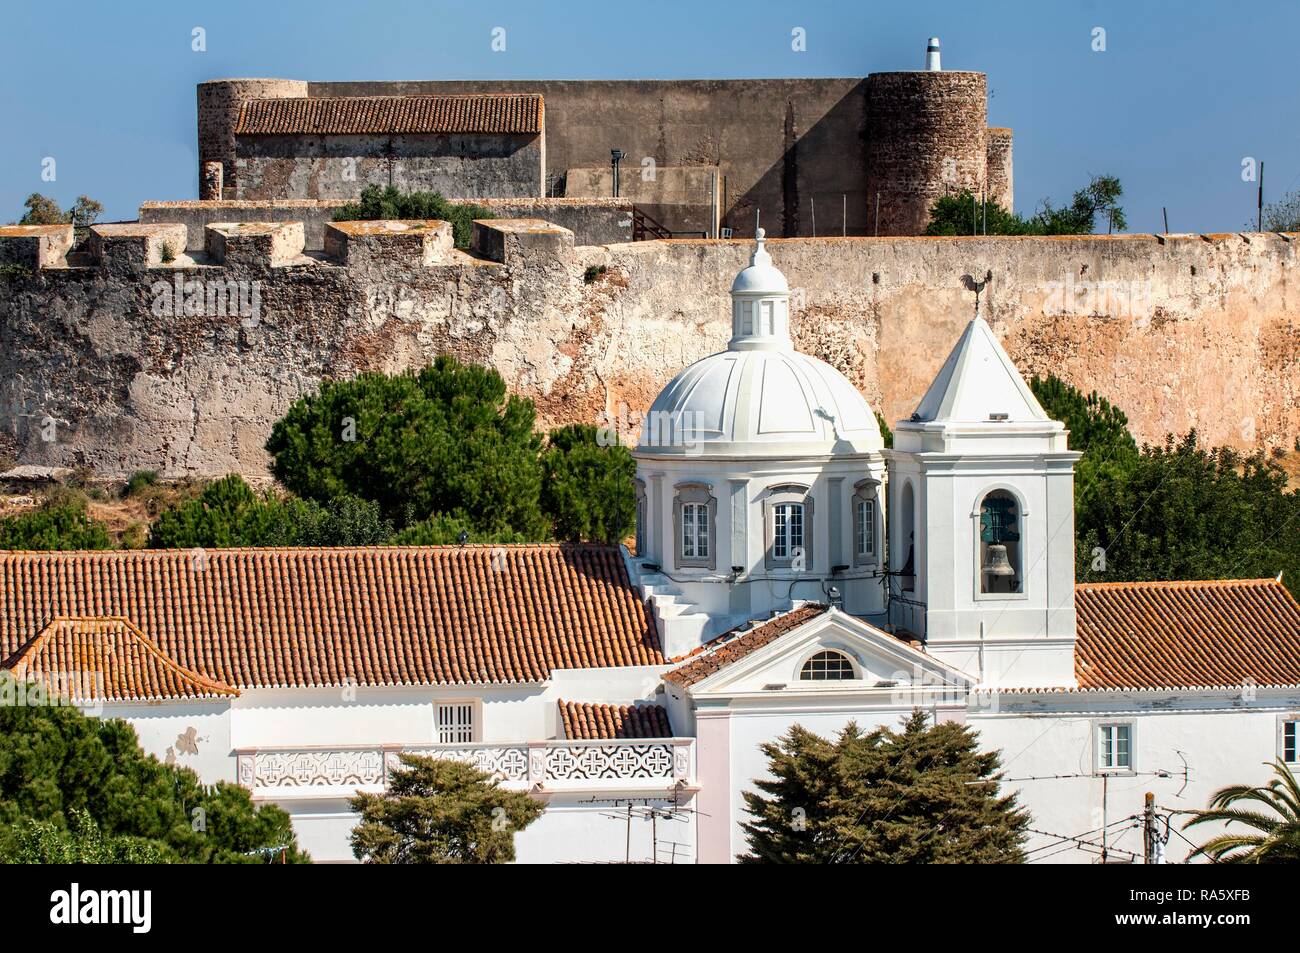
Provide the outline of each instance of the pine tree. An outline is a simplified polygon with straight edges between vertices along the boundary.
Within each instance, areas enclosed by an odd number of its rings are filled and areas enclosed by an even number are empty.
[[[551,431],[541,459],[543,468],[542,505],[552,520],[555,537],[566,542],[593,541],[615,544],[632,533],[635,522],[636,500],[633,482],[637,466],[628,449],[620,444],[601,446],[597,428],[591,425],[573,424]]]
[[[350,801],[351,809],[362,817],[350,838],[355,856],[364,862],[382,864],[505,863],[515,860],[514,835],[537,819],[544,806],[525,793],[502,789],[488,774],[462,762],[419,755],[400,754],[404,768],[391,773],[387,790],[381,794],[361,794]]]
[[[998,754],[979,752],[976,733],[951,722],[931,726],[925,713],[918,711],[905,720],[900,731],[880,728],[865,734],[852,723],[832,743],[796,725],[775,744],[763,745],[773,779],[755,781],[758,792],[744,792],[746,807],[755,820],[743,825],[751,852],[739,858],[742,863],[1014,863],[1023,861],[1022,843],[1029,816],[1017,806],[1015,796],[998,794]]]
[[[141,751],[135,730],[126,721],[93,718],[66,704],[31,704],[26,689],[6,673],[0,673],[0,858],[61,852],[71,860],[101,851],[112,857],[147,856],[174,862],[211,863],[260,863],[259,850],[284,845],[287,862],[304,862],[309,859],[297,849],[288,814],[275,805],[253,805],[249,791],[230,782],[203,785],[193,770],[163,763]]]
[[[293,494],[325,505],[344,494],[376,502],[383,517],[400,529],[434,517],[461,521],[478,533],[544,540],[549,528],[539,502],[542,479],[539,457],[543,440],[534,431],[535,409],[529,400],[507,394],[505,382],[495,370],[461,363],[447,355],[417,373],[390,375],[370,371],[345,381],[325,381],[318,393],[296,401],[274,426],[266,447],[273,457],[272,472]]]
[[[0,550],[95,550],[112,548],[112,540],[105,525],[89,517],[84,499],[51,499],[37,509],[0,519]]]

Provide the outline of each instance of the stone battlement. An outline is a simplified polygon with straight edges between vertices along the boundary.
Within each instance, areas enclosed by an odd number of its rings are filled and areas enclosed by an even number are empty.
[[[304,224],[299,221],[216,222],[205,225],[202,251],[187,252],[185,223],[128,223],[91,226],[84,253],[74,265],[67,258],[74,241],[72,225],[34,226],[0,226],[0,262],[33,271],[51,269],[82,271],[102,269],[118,272],[190,269],[262,270],[289,266],[354,268],[371,272],[389,267],[476,266],[484,264],[526,265],[547,258],[565,262],[573,258],[574,237],[571,231],[541,219],[486,219],[473,222],[472,255],[454,249],[451,223],[439,220],[405,221],[347,221],[325,223],[322,253],[305,254]]]

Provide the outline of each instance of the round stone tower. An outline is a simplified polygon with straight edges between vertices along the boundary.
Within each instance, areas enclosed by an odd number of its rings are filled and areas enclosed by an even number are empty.
[[[1012,166],[1012,129],[1000,127],[990,127],[987,131],[987,187],[989,199],[995,202],[1008,211],[1014,211],[1013,171]]]
[[[987,80],[982,72],[927,70],[923,71],[874,73],[867,78],[867,193],[869,232],[884,235],[920,235],[929,220],[929,209],[941,195],[968,190],[977,195],[987,186]]]
[[[213,80],[199,84],[197,88],[197,106],[199,161],[198,166],[200,185],[202,190],[205,163],[218,162],[222,163],[225,197],[234,197],[236,193],[234,132],[243,103],[252,99],[305,98],[308,94],[308,82],[299,80],[250,78]]]

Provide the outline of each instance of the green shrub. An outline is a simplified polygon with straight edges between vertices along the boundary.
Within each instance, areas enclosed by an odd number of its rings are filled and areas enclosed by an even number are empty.
[[[439,220],[451,222],[455,247],[463,250],[469,247],[472,235],[472,222],[476,219],[492,218],[494,214],[489,208],[469,203],[451,203],[438,193],[422,191],[403,193],[391,185],[383,189],[377,185],[368,185],[362,190],[359,200],[341,207],[333,215],[333,221],[368,220]]]
[[[151,470],[139,470],[132,474],[126,484],[125,495],[129,497],[135,495],[146,487],[155,485],[158,481],[158,472]]]
[[[0,520],[0,550],[99,550],[112,548],[112,540],[105,526],[89,517],[84,500],[75,500],[68,494],[63,497],[53,497],[37,509]]]

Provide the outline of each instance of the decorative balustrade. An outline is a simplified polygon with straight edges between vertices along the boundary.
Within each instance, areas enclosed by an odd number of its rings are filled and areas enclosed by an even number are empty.
[[[236,751],[238,783],[262,796],[327,796],[359,789],[381,789],[387,785],[390,772],[401,768],[400,753],[410,753],[452,759],[473,765],[500,781],[504,787],[548,791],[670,789],[679,784],[694,784],[694,739],[581,741],[558,740],[507,745],[460,744],[413,746],[392,745],[243,749]]]

